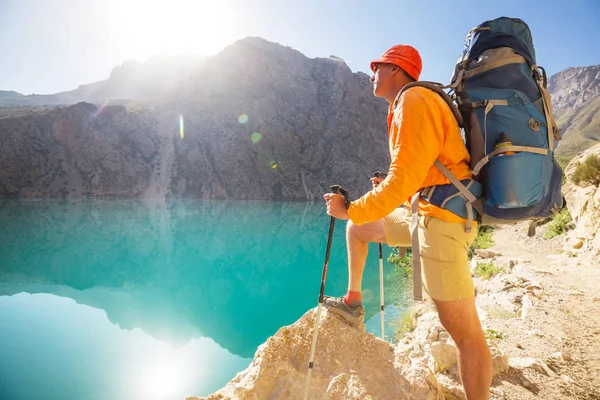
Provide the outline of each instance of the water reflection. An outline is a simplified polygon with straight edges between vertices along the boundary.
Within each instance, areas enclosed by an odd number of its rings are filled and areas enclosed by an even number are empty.
[[[71,299],[45,294],[30,295],[22,293],[9,297],[0,297],[0,355],[0,397],[5,400],[42,398],[49,399],[150,399],[182,399],[194,393],[207,393],[218,389],[223,382],[230,379],[230,370],[243,370],[250,361],[231,354],[214,343],[210,338],[193,339],[180,349],[176,349],[149,336],[137,328],[130,330],[122,329],[108,321],[103,311],[77,303]],[[214,360],[218,360],[219,368],[215,368]]]
[[[156,375],[164,376],[166,381],[179,379],[170,372],[198,357],[190,369],[196,385],[189,394],[207,394],[220,387],[246,366],[258,346],[282,326],[292,323],[317,302],[329,220],[321,203],[217,202],[199,201],[149,202],[111,200],[66,202],[0,200],[0,305],[6,312],[0,313],[0,334],[4,347],[13,348],[12,357],[0,359],[0,394],[8,387],[5,372],[11,370],[11,379],[28,375],[30,379],[46,369],[74,368],[46,384],[69,388],[120,387],[125,384],[105,384],[97,375],[109,383],[127,379],[129,387],[135,387],[134,381],[149,382]],[[344,222],[337,222],[327,281],[327,294],[343,294],[347,283]],[[374,246],[363,281],[367,301],[368,330],[379,336],[379,281],[376,251]],[[407,299],[399,285],[404,283],[397,273],[386,275],[386,301],[402,309]],[[89,374],[89,379],[72,379],[83,367]],[[17,372],[21,363],[32,373],[22,375]],[[391,307],[385,309],[388,321],[396,309]],[[36,358],[33,364],[29,354],[46,354]],[[144,364],[156,365],[156,369],[143,369]],[[211,365],[207,376],[201,376],[207,365]],[[172,385],[184,388],[184,384],[178,380]],[[119,398],[116,394],[98,398]],[[152,391],[158,394],[162,389],[154,387]],[[58,345],[52,352],[50,343]],[[105,367],[111,371],[96,372]],[[18,334],[28,332],[22,339]]]

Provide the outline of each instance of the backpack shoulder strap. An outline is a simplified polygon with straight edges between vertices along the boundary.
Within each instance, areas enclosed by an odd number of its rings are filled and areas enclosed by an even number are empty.
[[[394,104],[394,109],[401,97],[404,92],[413,87],[424,87],[437,93],[445,100],[456,119],[460,128],[464,128],[463,119],[458,109],[448,94],[442,89],[447,87],[439,83],[426,81],[418,81],[407,84],[403,87],[396,97]]]

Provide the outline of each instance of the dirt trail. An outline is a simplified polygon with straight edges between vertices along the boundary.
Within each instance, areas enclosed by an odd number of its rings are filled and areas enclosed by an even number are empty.
[[[533,302],[524,319],[506,312],[501,307],[488,304],[489,318],[483,322],[486,328],[500,332],[504,337],[498,341],[502,349],[510,357],[531,357],[543,363],[539,368],[512,369],[507,375],[495,379],[494,386],[502,390],[508,399],[575,399],[600,400],[600,260],[596,257],[575,256],[563,250],[563,237],[558,237],[548,241],[543,239],[544,226],[533,239],[527,236],[527,224],[495,228],[493,250],[501,254],[496,261],[507,264],[510,259],[528,260],[517,264],[512,273],[530,281],[529,287],[539,285],[543,289],[534,291],[540,296],[529,295],[521,301]],[[506,293],[515,298],[524,295],[525,289],[507,289]],[[562,353],[563,357],[559,358],[557,352]]]

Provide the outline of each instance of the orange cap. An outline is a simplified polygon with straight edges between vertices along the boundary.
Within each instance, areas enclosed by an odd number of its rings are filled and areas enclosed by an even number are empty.
[[[418,81],[422,68],[422,60],[417,50],[411,46],[407,45],[395,45],[389,49],[378,59],[371,62],[370,67],[373,72],[376,63],[385,63],[397,65],[401,68],[414,79]]]

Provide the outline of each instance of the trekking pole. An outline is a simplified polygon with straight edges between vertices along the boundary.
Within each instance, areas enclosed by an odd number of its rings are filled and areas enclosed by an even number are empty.
[[[384,292],[383,269],[383,262],[382,249],[382,245],[383,244],[379,243],[379,258],[380,280],[380,297],[381,319],[381,338],[385,341],[384,334]]]
[[[379,243],[379,259],[380,281],[380,298],[381,320],[381,338],[385,341],[384,328],[384,293],[383,270],[383,258],[382,245],[383,244]],[[377,171],[372,175],[377,178],[383,177],[380,171]]]
[[[308,400],[308,393],[313,365],[314,354],[316,346],[318,332],[318,328],[324,296],[325,285],[332,240],[334,228],[335,218],[331,216],[326,250],[324,266],[323,268],[321,284],[317,310],[309,359],[308,371],[305,390],[304,400]],[[332,185],[330,187],[333,193],[337,194],[341,192],[344,198],[347,192],[341,190],[341,185]]]

